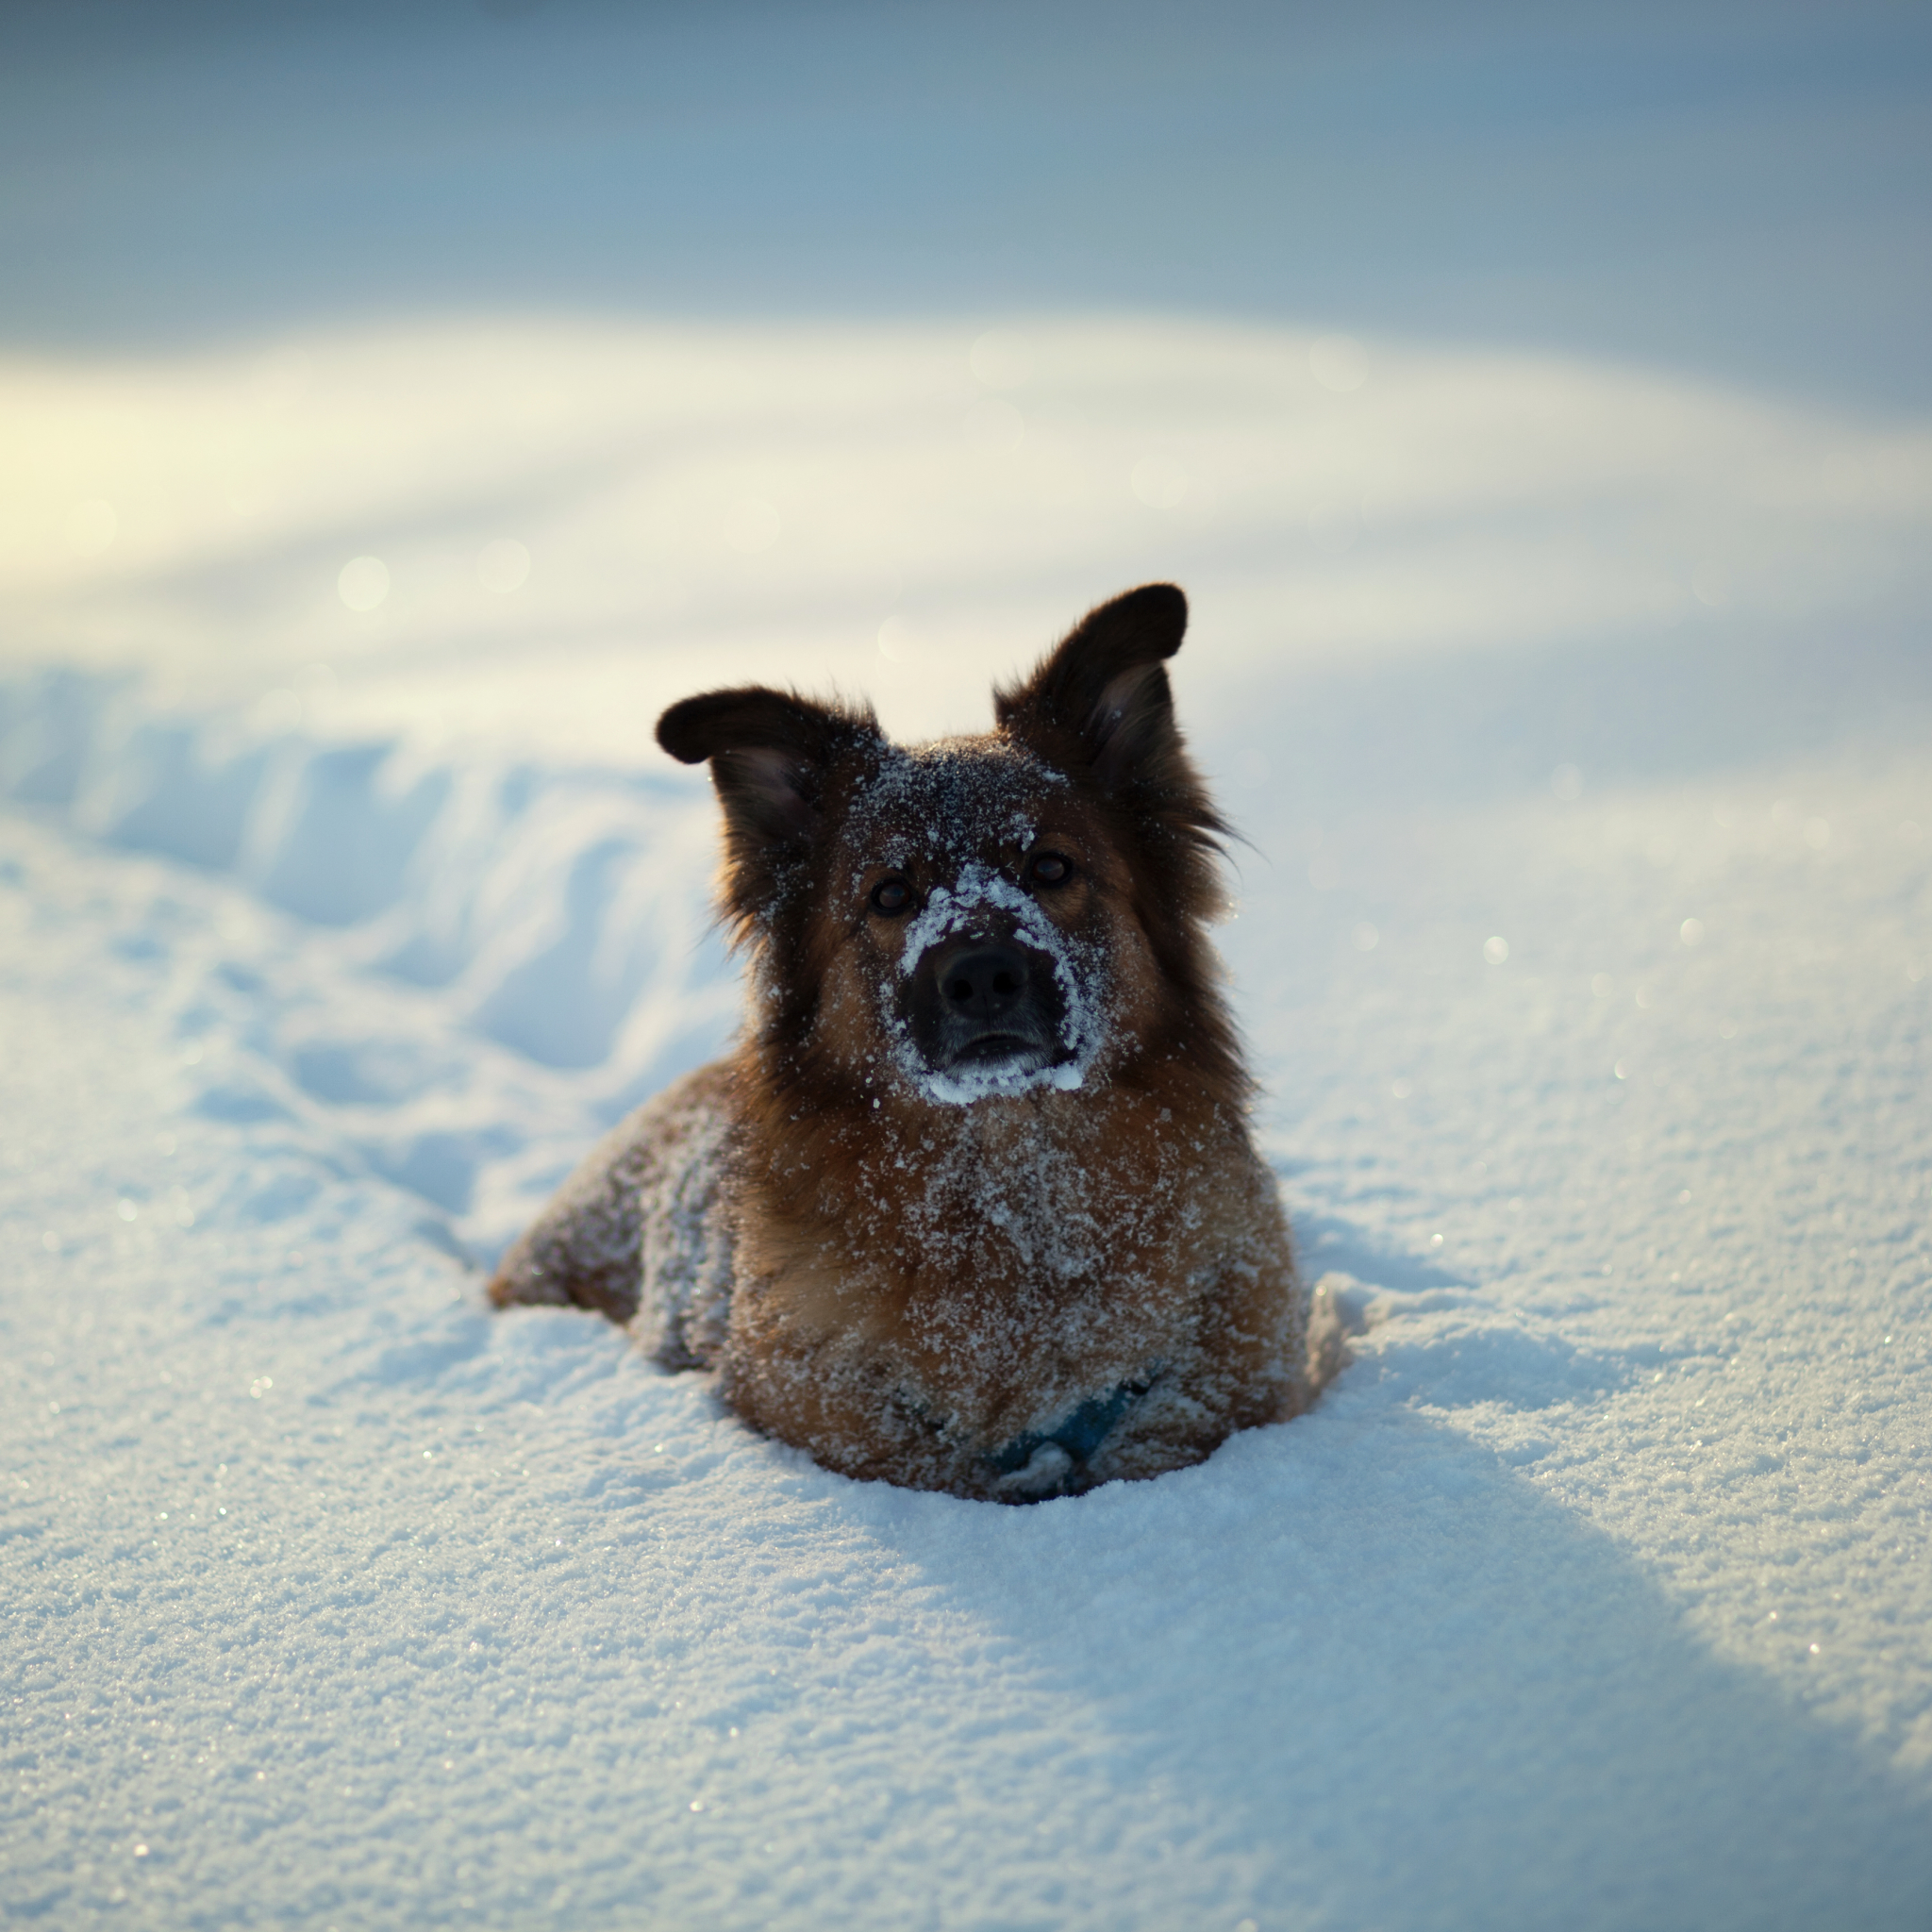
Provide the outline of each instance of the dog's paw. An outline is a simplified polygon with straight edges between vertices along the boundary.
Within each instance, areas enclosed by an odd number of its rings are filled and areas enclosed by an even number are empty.
[[[1328,1271],[1318,1279],[1311,1291],[1312,1312],[1326,1307],[1346,1336],[1361,1336],[1380,1320],[1374,1302],[1384,1291],[1340,1271]]]
[[[996,1493],[1005,1499],[1025,1502],[1041,1501],[1061,1491],[1074,1467],[1074,1457],[1058,1442],[1047,1441],[1037,1448],[1024,1467],[1002,1475],[994,1485]]]
[[[1371,1302],[1376,1291],[1343,1273],[1332,1272],[1324,1274],[1311,1289],[1307,1336],[1307,1376],[1311,1394],[1323,1389],[1353,1360],[1347,1338],[1365,1334],[1376,1319]]]

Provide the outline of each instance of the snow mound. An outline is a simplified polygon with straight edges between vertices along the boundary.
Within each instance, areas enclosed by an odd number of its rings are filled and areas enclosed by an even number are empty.
[[[438,758],[403,739],[335,743],[232,716],[194,717],[152,708],[138,680],[55,671],[0,687],[0,794],[39,807],[109,847],[159,855],[233,878],[250,907],[287,913],[313,933],[295,972],[261,925],[236,926],[175,991],[175,1030],[184,1043],[208,1041],[200,1112],[234,1122],[327,1118],[373,1168],[459,1219],[486,1251],[499,1247],[570,1164],[588,1124],[608,1123],[719,1048],[735,1020],[738,989],[711,930],[707,881],[715,836],[711,808],[691,787],[619,773],[546,769],[525,760]],[[336,999],[319,1002],[305,975],[322,956],[337,970]],[[246,1066],[238,1066],[216,1041],[247,1041]],[[529,1076],[538,1069],[561,1074],[538,1097]]]
[[[488,321],[325,333],[249,352],[100,362],[0,358],[0,1907],[25,1924],[380,1925],[1430,1928],[1918,1926],[1932,1890],[1932,1249],[1925,1235],[1932,1158],[1932,678],[1925,641],[1932,437],[1894,423],[1578,361],[1371,341],[1341,392],[1306,335],[1207,323],[1017,318],[1034,372],[1017,399],[984,392],[967,325],[717,328]],[[1100,594],[1159,575],[1188,583],[1196,626],[1174,672],[1190,741],[1241,830],[1241,915],[1222,933],[1307,1272],[1347,1277],[1353,1361],[1308,1417],[1234,1439],[1204,1467],[1016,1511],[848,1483],[760,1439],[595,1318],[481,1310],[478,1273],[606,1124],[725,1041],[740,995],[706,910],[715,829],[700,778],[635,771],[657,707],[708,682],[866,689],[904,737],[984,724],[987,685]]]
[[[1928,741],[1763,752],[1714,774],[1333,804],[1310,858],[1253,880],[1227,945],[1274,1103],[1265,1122],[1312,1269],[1344,1272],[1355,1360],[1308,1418],[1235,1439],[1205,1467],[1018,1512],[846,1482],[743,1430],[695,1375],[664,1375],[609,1324],[564,1311],[485,1316],[468,1255],[491,1252],[604,1121],[723,1040],[737,990],[704,924],[711,814],[695,789],[385,741],[348,745],[163,707],[136,683],[64,675],[14,683],[0,697],[0,1074],[5,1604],[1,1899],[24,1923],[799,1925],[1738,1926],[1915,1924],[1932,1889],[1927,1176]],[[1291,855],[1307,827],[1253,791],[1248,828]]]

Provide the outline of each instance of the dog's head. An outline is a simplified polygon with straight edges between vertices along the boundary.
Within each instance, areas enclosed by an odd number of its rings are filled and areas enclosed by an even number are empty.
[[[959,1105],[1042,1087],[1077,1088],[1098,1070],[1111,1077],[1143,1058],[1190,1054],[1205,1077],[1237,1093],[1241,1076],[1202,927],[1221,904],[1214,852],[1223,827],[1181,743],[1164,664],[1183,639],[1187,603],[1178,589],[1159,584],[1131,591],[1091,611],[1023,684],[996,691],[994,732],[905,749],[885,739],[869,708],[827,705],[758,686],[707,693],[673,706],[658,723],[658,742],[685,763],[708,759],[726,824],[722,910],[756,964],[758,1038],[776,1078],[860,1100],[893,1083],[934,1104]]]

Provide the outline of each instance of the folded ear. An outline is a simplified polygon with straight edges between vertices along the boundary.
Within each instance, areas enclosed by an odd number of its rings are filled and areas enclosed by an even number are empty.
[[[700,694],[673,705],[659,719],[656,734],[661,747],[685,764],[710,761],[712,781],[724,816],[726,846],[724,895],[728,911],[741,920],[757,915],[781,882],[785,859],[808,852],[821,831],[828,772],[841,756],[878,739],[873,712],[829,706],[764,687],[743,687]]]
[[[1198,784],[1184,757],[1164,661],[1178,650],[1187,625],[1187,603],[1182,591],[1171,584],[1151,584],[1129,591],[1091,610],[1021,686],[995,689],[995,714],[1001,727],[1031,743],[1055,761],[1085,764],[1109,791],[1146,784],[1158,791]]]

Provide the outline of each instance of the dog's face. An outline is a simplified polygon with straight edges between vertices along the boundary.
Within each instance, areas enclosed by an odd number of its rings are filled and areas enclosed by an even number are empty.
[[[887,1095],[947,1108],[1113,1076],[1138,1054],[1190,1051],[1212,1073],[1224,1060],[1232,1092],[1241,1077],[1201,926],[1219,903],[1212,845],[1221,825],[1181,746],[1162,662],[1180,643],[1186,602],[1169,586],[1130,592],[1091,614],[1022,686],[996,692],[997,729],[987,735],[903,749],[885,739],[868,711],[832,708],[758,687],[708,694],[674,707],[659,723],[660,742],[688,763],[708,758],[726,822],[724,910],[754,958],[758,1033],[778,1077],[824,1104],[874,1105]]]
[[[906,750],[887,746],[857,786],[839,824],[826,889],[812,923],[821,967],[823,1043],[847,1065],[874,1066],[882,1059],[927,1099],[953,1106],[1043,1085],[1078,1087],[1117,1028],[1121,956],[1146,951],[1134,924],[1109,916],[1109,889],[1119,869],[1106,835],[1068,777],[1011,741],[994,735]]]

